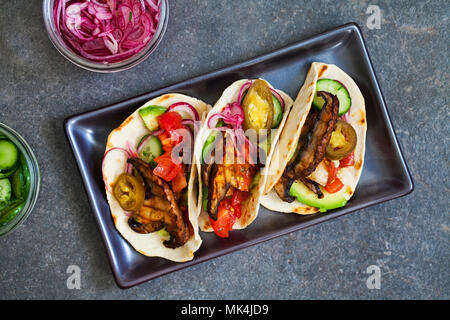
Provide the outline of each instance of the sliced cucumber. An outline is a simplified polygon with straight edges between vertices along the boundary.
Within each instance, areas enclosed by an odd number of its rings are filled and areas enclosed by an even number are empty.
[[[208,137],[205,142],[203,146],[202,153],[202,159],[204,163],[209,161],[206,160],[211,160],[211,152],[215,145],[215,142],[214,144],[216,137],[221,133],[218,131],[213,131]]]
[[[14,173],[11,177],[11,184],[13,193],[16,198],[21,199],[23,196],[23,192],[24,178],[21,170],[19,169],[14,172]]]
[[[148,136],[144,136],[138,146],[138,148],[140,148],[142,143],[143,143],[141,150],[138,155],[140,159],[141,159],[145,161],[154,167],[157,165],[154,161],[155,158],[158,157],[163,154],[163,150],[162,145],[158,137],[154,136],[148,138]]]
[[[277,128],[281,122],[283,117],[283,112],[282,107],[280,101],[274,96],[276,95],[272,95],[273,100],[274,110],[273,120],[272,129]]]
[[[263,152],[264,151],[266,157],[270,152],[271,149],[271,145],[272,133],[268,135],[266,139],[258,144],[259,148],[261,148]]]
[[[8,223],[15,217],[16,217],[18,213],[22,210],[25,204],[26,203],[21,200],[14,200],[9,203],[8,206],[0,210],[0,227],[7,224]]]
[[[15,165],[11,168],[7,170],[0,170],[0,179],[7,178],[9,177],[15,172],[18,167],[19,163],[17,161]]]
[[[345,87],[339,82],[335,80],[329,79],[321,79],[317,81],[316,89],[316,93],[313,101],[313,105],[316,109],[321,110],[325,102],[324,102],[323,98],[319,97],[317,94],[318,91],[324,91],[336,95],[339,101],[339,110],[338,115],[341,116],[347,112],[350,108],[352,103],[350,94]]]
[[[141,108],[138,112],[144,122],[145,126],[151,131],[153,131],[158,130],[159,126],[157,119],[157,117],[166,112],[167,108],[162,106],[152,105],[149,106]]]
[[[11,198],[12,192],[12,187],[9,179],[4,178],[6,179],[0,179],[0,209],[6,207]]]
[[[20,158],[20,168],[23,179],[22,190],[22,195],[24,198],[25,199],[29,191],[31,183],[31,177],[29,169],[25,159],[23,155]]]
[[[206,163],[206,159],[210,159],[211,157],[211,151],[215,144],[214,144],[216,137],[221,133],[218,131],[213,131],[208,137],[204,143],[202,150],[202,161]],[[224,122],[222,119],[217,122],[216,127],[219,127],[224,126]]]
[[[13,194],[16,199],[21,199],[25,200],[27,196],[30,187],[31,179],[30,173],[24,157],[20,155],[20,164],[17,169],[10,178]]]
[[[11,141],[7,140],[0,140],[0,172],[7,171],[9,170],[15,166],[18,159],[19,153],[18,149],[17,148]]]

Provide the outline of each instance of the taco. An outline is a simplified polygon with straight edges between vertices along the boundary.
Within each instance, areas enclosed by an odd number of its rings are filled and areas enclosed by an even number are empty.
[[[335,65],[313,62],[304,83],[294,103],[276,147],[269,167],[264,194],[261,200],[263,206],[274,211],[307,214],[329,210],[345,206],[354,193],[363,169],[367,123],[364,98],[356,83],[343,71]]]
[[[198,167],[198,174],[200,178],[201,202],[199,225],[202,231],[210,232],[214,231],[218,236],[225,238],[229,236],[229,230],[246,228],[257,216],[266,176],[265,172],[274,148],[285,122],[293,101],[286,93],[272,88],[264,79],[243,79],[235,82],[225,89],[222,95],[208,115],[196,141],[194,153]]]
[[[102,168],[107,198],[115,226],[120,233],[137,251],[146,256],[160,257],[177,262],[192,260],[194,252],[198,249],[202,241],[199,235],[197,222],[199,194],[197,172],[192,153],[195,135],[211,106],[197,99],[182,94],[170,93],[151,100],[131,114],[120,126],[112,131],[108,138]]]

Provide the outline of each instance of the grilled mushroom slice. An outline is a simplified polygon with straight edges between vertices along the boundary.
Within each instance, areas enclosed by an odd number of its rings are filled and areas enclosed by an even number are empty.
[[[302,177],[302,178],[299,179],[302,183],[312,191],[317,194],[318,198],[320,199],[324,197],[323,193],[318,183],[310,179]]]
[[[149,221],[151,222],[144,221],[138,216],[133,215],[133,216],[128,219],[128,224],[132,230],[138,233],[145,234],[155,232],[160,230],[164,227],[164,223],[160,221]]]
[[[283,176],[282,176],[274,186],[274,189],[277,194],[280,198],[282,200],[286,202],[291,203],[295,200],[295,197],[292,197],[289,193],[289,191],[294,181],[293,179],[287,178]]]
[[[291,157],[287,164],[287,168],[291,168],[289,167],[296,161],[297,157],[305,144],[307,142],[308,134],[311,131],[315,124],[318,116],[319,112],[313,109],[308,113],[308,114],[301,130],[300,136],[295,148],[294,154]]]
[[[168,183],[153,174],[151,166],[144,161],[138,158],[130,158],[128,160],[142,177],[148,186],[155,185],[159,187],[163,190],[165,200],[170,204],[170,211],[164,211],[143,206],[139,212],[139,217],[143,217],[149,221],[162,221],[167,230],[170,235],[170,239],[163,242],[164,245],[169,248],[176,248],[185,244],[188,240],[190,236],[190,229],[187,223],[184,219],[183,214],[179,207],[174,194]]]
[[[229,188],[231,184],[227,176],[227,169],[225,165],[221,164],[216,164],[214,163],[212,167],[208,185],[208,195],[207,210],[209,217],[215,221],[217,220],[217,216],[218,210],[220,203],[226,195]]]
[[[326,92],[320,91],[317,94],[325,100],[325,104],[317,117],[317,119],[313,127],[308,134],[307,141],[300,151],[296,159],[287,172],[290,177],[297,178],[309,176],[323,159],[325,155],[326,148],[328,144],[337,119],[339,107],[339,102],[336,96]]]

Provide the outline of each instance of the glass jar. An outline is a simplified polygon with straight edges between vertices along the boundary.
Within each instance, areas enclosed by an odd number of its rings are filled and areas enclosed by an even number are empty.
[[[159,44],[167,28],[169,12],[168,0],[161,0],[160,5],[160,19],[154,36],[144,48],[136,54],[120,62],[108,63],[97,62],[86,59],[72,50],[65,42],[57,31],[53,11],[55,0],[43,0],[43,12],[44,22],[50,39],[57,50],[68,60],[80,67],[95,72],[108,73],[126,70],[138,64],[146,59],[156,48]]]
[[[0,236],[5,235],[11,232],[24,222],[33,209],[38,197],[40,186],[40,174],[37,160],[32,150],[26,141],[14,130],[4,124],[0,123],[0,135],[6,136],[18,149],[23,156],[27,164],[30,176],[30,187],[22,209],[11,221],[0,227]]]

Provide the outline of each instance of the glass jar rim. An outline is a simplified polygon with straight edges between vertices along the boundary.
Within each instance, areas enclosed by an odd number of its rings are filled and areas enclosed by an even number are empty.
[[[54,0],[43,0],[43,13],[45,26],[49,37],[54,46],[61,55],[74,64],[84,69],[91,71],[102,73],[108,73],[122,71],[129,69],[145,60],[157,47],[161,41],[166,30],[168,23],[169,9],[168,0],[161,0],[160,5],[160,21],[157,26],[155,34],[148,44],[140,51],[129,58],[119,62],[109,63],[98,63],[85,58],[76,53],[68,47],[56,30],[53,15]]]

